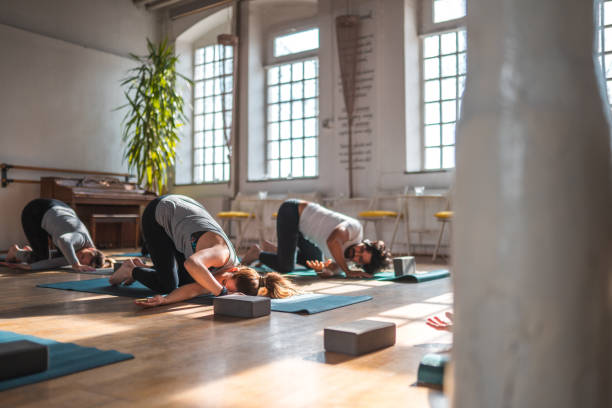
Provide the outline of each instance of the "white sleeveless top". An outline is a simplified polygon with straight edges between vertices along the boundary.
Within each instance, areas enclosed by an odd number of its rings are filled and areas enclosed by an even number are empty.
[[[363,238],[363,228],[361,224],[358,220],[337,212],[332,211],[315,203],[308,203],[305,207],[299,219],[299,229],[304,237],[319,247],[323,253],[324,260],[333,258],[327,245],[327,240],[335,228],[339,225],[344,223],[349,235],[349,239],[342,245],[342,252],[349,246],[360,243]]]

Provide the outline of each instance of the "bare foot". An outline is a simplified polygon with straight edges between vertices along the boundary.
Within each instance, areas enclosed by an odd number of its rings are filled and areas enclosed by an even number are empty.
[[[255,244],[250,247],[244,257],[242,258],[241,263],[244,265],[248,265],[258,259],[259,255],[262,251],[259,245]]]
[[[276,253],[278,248],[271,242],[267,240],[262,240],[262,247],[263,251]]]
[[[17,262],[17,254],[20,250],[21,249],[17,246],[19,245],[13,244],[9,249],[6,257],[6,261],[9,262]]]
[[[111,285],[118,285],[124,283],[128,285],[134,282],[132,275],[132,271],[134,267],[134,263],[129,260],[122,263],[121,267],[116,271],[109,277],[109,281]]]

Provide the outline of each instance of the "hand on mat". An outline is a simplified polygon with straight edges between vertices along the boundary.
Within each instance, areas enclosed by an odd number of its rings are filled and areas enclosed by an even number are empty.
[[[426,321],[427,325],[437,330],[443,331],[447,331],[451,332],[453,323],[453,313],[447,311],[445,314],[448,320],[448,321],[443,320],[436,316],[432,318],[428,318]]]
[[[87,265],[82,265],[78,263],[72,265],[72,269],[76,271],[95,271],[96,269],[97,268]]]
[[[14,263],[1,261],[0,264],[0,266],[4,266],[15,269],[30,270],[31,268],[32,267],[28,264],[24,263]]]
[[[349,269],[347,273],[346,274],[348,278],[373,278],[373,276],[361,270],[357,270]]]
[[[155,295],[155,296],[148,298],[140,299],[136,299],[135,302],[138,305],[144,307],[154,307],[159,306],[165,303],[165,297],[161,295]]]
[[[317,273],[317,276],[323,278],[328,278],[334,275],[333,271],[326,269],[327,267],[331,265],[332,261],[333,260],[329,259],[324,262],[318,260],[306,261],[306,265]]]

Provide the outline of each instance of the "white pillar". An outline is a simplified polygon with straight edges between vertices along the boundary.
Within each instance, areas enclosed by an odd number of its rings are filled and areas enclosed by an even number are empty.
[[[610,329],[609,269],[610,265],[610,152],[609,119],[603,85],[598,82],[594,57],[594,0],[470,0],[467,24],[469,73],[458,137],[453,248],[456,321],[454,337],[455,379],[454,408],[543,408],[610,407]]]

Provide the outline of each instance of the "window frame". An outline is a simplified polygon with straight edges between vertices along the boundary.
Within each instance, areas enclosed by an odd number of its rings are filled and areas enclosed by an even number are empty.
[[[264,127],[263,150],[264,159],[263,162],[265,175],[264,180],[269,181],[273,181],[293,179],[314,179],[319,177],[320,161],[320,112],[319,108],[320,104],[320,67],[319,63],[320,37],[321,30],[318,24],[315,24],[314,20],[310,19],[297,23],[270,31],[267,37],[267,42],[266,63],[264,66]],[[316,76],[312,79],[316,79],[316,88],[315,103],[316,114],[312,118],[316,119],[315,149],[316,170],[314,175],[308,175],[296,176],[292,174],[288,177],[281,176],[280,167],[278,177],[271,177],[269,170],[270,160],[274,160],[269,158],[268,146],[271,141],[269,137],[268,131],[270,123],[268,109],[271,104],[274,104],[269,101],[269,70],[273,68],[289,64],[303,63],[310,60],[314,60],[316,64]],[[277,57],[274,56],[274,43],[277,37],[309,30],[315,28],[319,30],[319,46],[315,49],[300,52]],[[298,100],[305,101],[303,92],[301,99],[293,99],[292,95],[288,102],[292,104],[293,102]],[[307,159],[304,155],[305,143],[302,144],[302,159]],[[301,138],[304,142],[308,137],[303,132]],[[302,115],[302,122],[310,118]],[[279,146],[279,162],[280,160],[280,136],[278,140]],[[291,153],[290,160],[294,159],[293,153]],[[305,170],[305,163],[303,163],[303,170]],[[280,100],[277,102],[280,108]],[[289,142],[295,139],[289,138]],[[293,80],[288,83],[293,84]],[[279,127],[281,122],[279,117]]]

